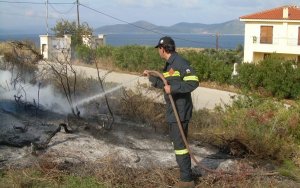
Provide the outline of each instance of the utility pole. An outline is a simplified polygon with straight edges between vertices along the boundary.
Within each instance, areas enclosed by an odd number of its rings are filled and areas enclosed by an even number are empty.
[[[47,36],[48,34],[48,0],[46,0],[46,26]]]
[[[77,27],[78,29],[80,25],[79,14],[79,0],[77,0]]]

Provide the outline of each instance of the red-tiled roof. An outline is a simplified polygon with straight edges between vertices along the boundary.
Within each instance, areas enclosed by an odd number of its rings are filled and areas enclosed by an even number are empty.
[[[281,7],[280,7],[256,13],[243,16],[240,17],[240,19],[261,19],[280,20],[300,20],[300,7],[294,6],[283,6]],[[283,18],[283,12],[284,8],[288,8],[288,18]]]

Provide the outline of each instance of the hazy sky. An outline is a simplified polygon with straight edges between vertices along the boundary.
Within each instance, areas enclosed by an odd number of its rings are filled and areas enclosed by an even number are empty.
[[[150,22],[156,25],[169,26],[180,22],[199,23],[204,23],[208,24],[215,23],[219,23],[239,18],[241,16],[252,13],[285,5],[295,5],[300,6],[300,0],[78,0],[83,6],[79,6],[80,18],[80,22],[86,22],[94,29],[103,25],[122,24],[122,21],[129,22],[133,22],[143,20]],[[0,30],[18,30],[23,29],[30,30],[35,30],[38,32],[46,32],[46,0],[12,0],[4,1],[0,0]],[[53,28],[57,20],[64,19],[75,21],[77,20],[77,13],[76,0],[48,0],[48,24],[49,28]],[[71,3],[69,4],[53,4],[55,3]]]

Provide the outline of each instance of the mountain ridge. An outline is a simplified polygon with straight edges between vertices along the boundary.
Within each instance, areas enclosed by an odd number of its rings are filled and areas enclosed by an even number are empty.
[[[223,34],[244,34],[244,23],[237,20],[231,20],[226,22],[213,24],[194,23],[184,22],[177,23],[173,25],[169,26],[159,26],[146,21],[141,20],[136,22],[124,24],[120,24],[108,25],[96,28],[93,32],[106,34],[127,33],[141,34],[146,33],[169,33],[202,34],[218,33]]]

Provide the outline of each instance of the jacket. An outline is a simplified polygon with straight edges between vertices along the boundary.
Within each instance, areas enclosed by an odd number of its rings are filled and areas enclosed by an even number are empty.
[[[181,121],[189,121],[192,115],[193,105],[192,103],[191,92],[196,89],[199,85],[199,80],[195,73],[194,69],[190,66],[188,61],[181,57],[178,53],[174,52],[166,62],[165,66],[163,70],[163,75],[166,80],[171,87],[171,94],[174,100]],[[171,123],[176,121],[176,119],[168,96],[165,92],[164,97],[166,101],[166,109],[167,107],[166,114],[167,122]],[[153,87],[160,88],[164,87],[163,81],[159,78],[151,75],[149,79]]]

